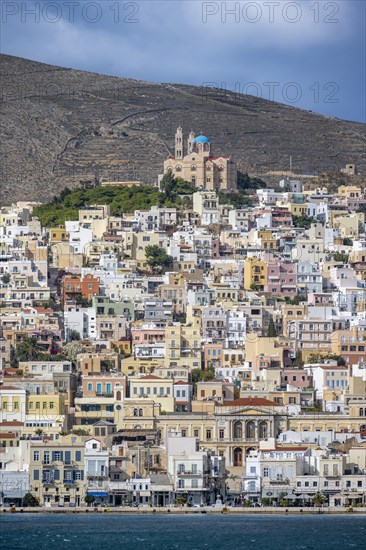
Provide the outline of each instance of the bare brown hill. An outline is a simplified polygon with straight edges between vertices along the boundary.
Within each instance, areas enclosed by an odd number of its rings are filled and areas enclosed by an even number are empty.
[[[3,55],[0,59],[1,103],[1,168],[2,204],[21,200],[48,200],[66,186],[77,187],[82,181],[113,180],[139,180],[149,184],[154,182],[161,171],[163,161],[173,149],[175,128],[180,124],[186,133],[191,129],[203,132],[211,138],[215,152],[233,154],[241,170],[257,175],[273,170],[288,169],[291,154],[294,169],[303,173],[338,170],[347,163],[355,162],[361,172],[366,173],[366,149],[365,128],[363,124],[331,118],[251,96],[186,85],[152,83],[79,71]]]

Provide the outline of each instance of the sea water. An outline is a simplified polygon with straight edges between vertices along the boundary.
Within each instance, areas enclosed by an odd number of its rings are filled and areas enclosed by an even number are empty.
[[[191,550],[211,549],[220,550],[319,550],[360,550],[366,548],[366,517],[347,515],[329,516],[325,515],[297,516],[275,515],[271,516],[257,515],[210,515],[206,514],[192,515],[136,515],[107,513],[95,515],[13,514],[1,514],[0,519],[0,547],[5,550],[79,549],[98,550],[120,549],[143,550],[157,549],[162,550],[186,549]]]

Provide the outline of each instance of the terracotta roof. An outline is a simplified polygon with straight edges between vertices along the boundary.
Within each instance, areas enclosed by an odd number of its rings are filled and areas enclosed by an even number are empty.
[[[138,380],[164,380],[163,378],[152,375],[147,375],[141,378],[136,379]]]
[[[185,405],[189,403],[189,401],[187,400],[185,401],[175,401],[175,404],[178,405]]]
[[[2,439],[6,438],[4,439],[13,439],[17,437],[17,434],[13,433],[9,433],[11,432],[7,433],[0,433],[0,438]]]
[[[176,385],[187,385],[189,384],[188,380],[187,382],[182,380],[179,380],[173,384]]]
[[[36,307],[35,305],[34,309],[39,313],[54,313],[54,310],[52,308]]]
[[[0,386],[0,390],[18,390],[22,389],[22,388],[11,386]]]
[[[276,406],[279,407],[283,407],[279,404],[264,398],[251,397],[249,398],[239,398],[232,401],[227,401],[219,406],[225,407],[238,406],[267,406],[272,407]]]

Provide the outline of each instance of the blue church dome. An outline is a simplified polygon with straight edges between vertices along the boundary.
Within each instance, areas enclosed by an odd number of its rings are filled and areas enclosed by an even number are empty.
[[[207,136],[202,135],[198,135],[193,141],[193,143],[211,143],[209,139],[209,138],[205,137]]]

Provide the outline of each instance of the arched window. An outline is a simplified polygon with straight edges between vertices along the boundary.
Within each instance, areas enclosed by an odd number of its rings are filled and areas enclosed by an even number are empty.
[[[220,172],[224,171],[224,166],[223,165],[219,165],[219,170]]]
[[[233,433],[234,439],[242,439],[243,432],[242,423],[241,421],[235,421],[233,425]]]
[[[255,433],[256,431],[256,426],[254,421],[248,421],[246,427],[246,438],[249,439],[255,439],[256,435]]]
[[[362,408],[359,409],[359,414],[360,416],[364,416],[364,409]]]
[[[259,437],[260,439],[264,439],[267,438],[268,432],[268,427],[267,422],[263,421],[259,423]]]
[[[141,407],[139,410],[139,416],[143,416],[143,410]]]
[[[177,165],[176,168],[176,172],[181,172],[182,171],[182,167],[179,165]]]
[[[117,401],[121,400],[121,391],[117,391],[116,394],[116,399]]]
[[[243,464],[243,456],[242,449],[240,448],[235,448],[233,454],[233,458],[234,466],[242,466]]]
[[[138,409],[136,408],[134,408],[133,412],[133,416],[138,416]]]
[[[191,165],[191,171],[193,172],[194,171],[195,173],[196,169],[196,165]]]

